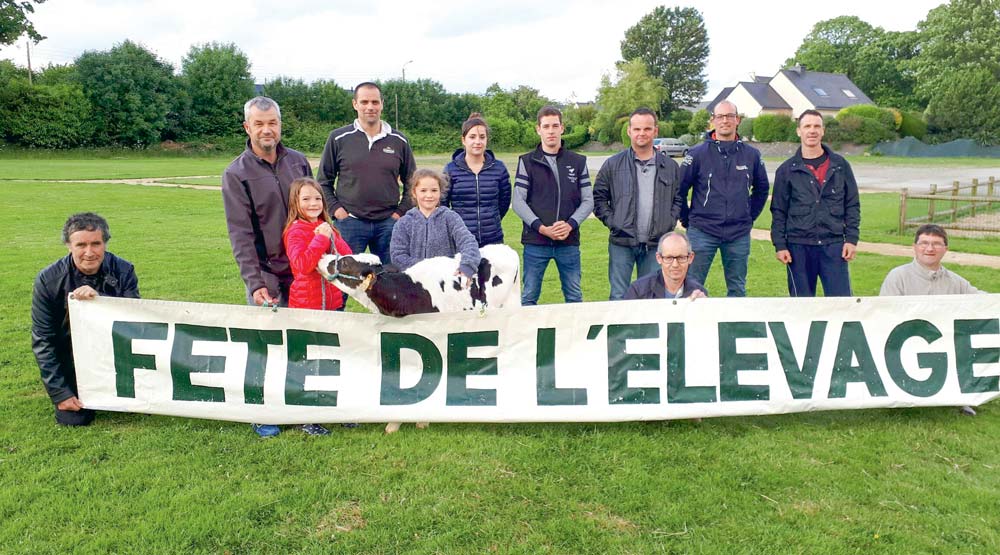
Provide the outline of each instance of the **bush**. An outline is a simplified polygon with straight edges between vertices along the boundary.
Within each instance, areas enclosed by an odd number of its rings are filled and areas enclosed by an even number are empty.
[[[894,115],[891,111],[877,107],[878,106],[864,104],[851,106],[843,109],[837,114],[836,118],[840,120],[848,116],[855,116],[876,121],[880,123],[887,129],[892,130],[896,130],[896,120]]]
[[[4,112],[4,134],[12,143],[31,148],[71,148],[87,144],[93,135],[93,129],[89,119],[81,116],[90,113],[92,108],[79,86],[64,84],[50,86],[42,85],[32,86],[22,81],[11,81],[0,93],[0,104]]]
[[[521,124],[521,136],[520,147],[526,149],[534,149],[540,142],[540,138],[536,129],[536,120],[532,119],[531,121],[526,121]]]
[[[708,111],[702,108],[693,114],[687,130],[693,135],[700,136],[707,130],[710,119],[710,115]]]
[[[788,140],[789,134],[794,135],[796,123],[789,116],[781,114],[764,114],[757,117],[753,123],[753,132],[756,141],[763,142],[775,142]]]
[[[836,126],[828,127],[825,138],[831,143],[838,143],[849,142],[859,144],[874,144],[881,141],[892,140],[897,136],[894,131],[879,121],[872,119],[850,114],[842,116],[838,113]]]
[[[619,132],[620,139],[625,148],[630,147],[631,143],[630,138],[628,134],[628,122],[627,120],[621,124]]]
[[[911,136],[919,140],[923,140],[927,133],[927,125],[919,114],[915,114],[911,112],[901,112],[902,119],[898,130],[901,137]]]
[[[738,135],[745,140],[752,140],[754,137],[754,133],[753,129],[754,119],[752,118],[746,118],[741,120],[737,130]]]
[[[673,123],[668,121],[658,121],[658,137],[674,137],[675,127]]]
[[[699,138],[694,135],[690,134],[684,134],[679,137],[679,139],[689,146],[695,146],[698,142]]]
[[[570,132],[564,134],[563,139],[565,143],[565,148],[570,149],[575,149],[584,145],[589,139],[589,135],[586,126],[578,125]]]
[[[491,149],[496,150],[518,150],[521,145],[521,141],[523,133],[523,127],[520,122],[508,117],[487,117],[486,120],[490,127],[491,132],[490,141]]]

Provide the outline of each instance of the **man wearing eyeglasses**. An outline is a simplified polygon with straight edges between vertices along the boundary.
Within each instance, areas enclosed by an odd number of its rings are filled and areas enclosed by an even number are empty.
[[[707,296],[704,286],[687,275],[689,268],[696,255],[692,252],[690,243],[685,235],[675,232],[667,232],[659,241],[656,254],[656,261],[660,265],[659,269],[638,279],[630,285],[623,298],[627,300],[644,299],[689,298],[694,299]]]
[[[881,287],[880,296],[941,295],[984,293],[972,285],[965,279],[943,267],[941,261],[948,250],[948,239],[946,231],[936,224],[924,224],[916,231],[914,246],[914,260],[910,263],[892,269],[886,277]]]
[[[761,213],[768,197],[769,183],[763,161],[758,150],[744,143],[736,132],[740,121],[737,108],[732,102],[724,101],[716,105],[712,119],[715,128],[706,133],[704,142],[692,149],[682,163],[682,178],[674,203],[674,213],[688,231],[688,235],[695,257],[689,270],[695,282],[704,283],[717,251],[721,253],[728,297],[746,297],[746,279],[750,249],[750,232],[754,221]]]

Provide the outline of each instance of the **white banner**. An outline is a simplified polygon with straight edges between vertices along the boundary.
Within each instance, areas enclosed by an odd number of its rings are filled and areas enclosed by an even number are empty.
[[[1000,393],[1000,295],[967,296],[803,299],[769,298],[598,302],[503,309],[487,313],[426,314],[397,319],[377,315],[111,298],[69,302],[73,342],[81,401],[93,409],[277,424],[351,422],[486,422],[655,420],[884,407],[979,405]]]

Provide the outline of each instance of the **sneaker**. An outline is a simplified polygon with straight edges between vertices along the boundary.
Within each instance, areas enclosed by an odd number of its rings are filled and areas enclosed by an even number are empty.
[[[306,434],[316,436],[321,436],[328,435],[329,431],[321,425],[317,424],[305,424],[300,427]]]
[[[342,428],[353,429],[359,427],[359,423],[341,423]]]
[[[263,438],[267,438],[274,437],[280,434],[280,430],[279,426],[275,425],[271,425],[251,424],[253,430],[259,437]]]
[[[974,408],[970,406],[964,406],[960,408],[960,413],[967,416],[976,416],[976,412]]]

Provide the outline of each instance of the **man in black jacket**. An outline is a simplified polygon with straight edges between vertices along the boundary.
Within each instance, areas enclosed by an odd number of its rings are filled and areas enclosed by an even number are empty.
[[[31,311],[32,325],[32,348],[40,369],[42,381],[55,407],[55,418],[58,424],[73,426],[87,426],[94,420],[94,411],[84,408],[77,395],[77,387],[70,332],[67,299],[70,294],[77,300],[90,300],[100,295],[118,297],[139,298],[138,281],[132,264],[106,251],[106,245],[111,236],[105,219],[95,213],[79,213],[70,217],[63,227],[62,238],[70,253],[42,270],[34,282]]]
[[[679,182],[679,172],[677,164],[665,154],[654,149],[653,142],[658,133],[656,113],[647,108],[638,108],[630,116],[628,126],[631,147],[607,159],[598,173],[594,187],[595,214],[609,229],[609,255],[608,276],[610,284],[610,300],[620,300],[624,295],[632,278],[633,268],[637,268],[637,276],[642,277],[658,269],[655,257],[658,238],[673,230],[676,224],[672,209]]]
[[[513,209],[523,222],[522,236],[524,269],[523,274],[522,305],[535,305],[540,295],[543,276],[550,260],[555,260],[559,275],[565,302],[582,302],[580,243],[579,227],[593,210],[593,191],[586,162],[586,157],[565,149],[561,138],[563,130],[561,111],[552,106],[546,106],[538,111],[536,130],[542,140],[537,148],[519,158],[513,198]]]
[[[817,277],[821,280],[825,296],[851,296],[851,289],[848,263],[855,258],[856,246],[859,239],[860,207],[857,184],[851,168],[847,161],[822,144],[824,129],[822,114],[814,110],[807,110],[799,116],[797,131],[801,144],[799,150],[779,167],[776,173],[771,206],[772,217],[771,238],[776,250],[776,258],[787,266],[789,292],[791,296],[815,297]]]

